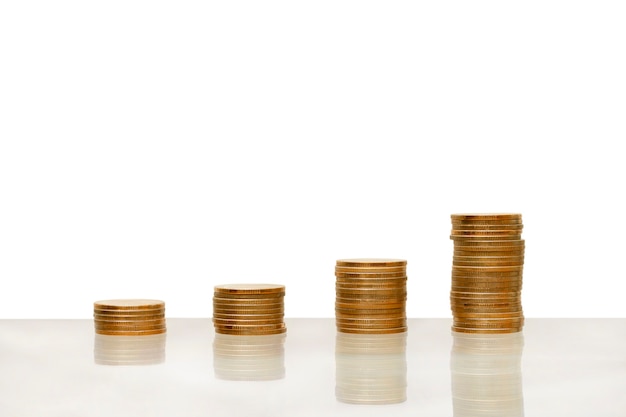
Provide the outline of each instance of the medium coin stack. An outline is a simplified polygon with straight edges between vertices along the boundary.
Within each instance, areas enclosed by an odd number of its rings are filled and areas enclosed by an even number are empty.
[[[213,309],[213,321],[216,333],[235,335],[268,335],[286,333],[286,328],[284,321],[284,306],[285,286],[273,284],[231,284],[214,286]]]
[[[451,292],[450,296],[453,319],[452,330],[457,332],[490,334],[518,332],[522,330],[524,322],[521,300],[522,278],[523,273],[525,242],[521,237],[523,227],[521,214],[451,214],[452,226],[451,238],[454,243]]]
[[[406,310],[407,289],[406,260],[396,259],[342,259],[336,261],[335,273],[336,279],[336,324],[338,332],[361,334],[383,334],[399,333],[407,331]]]
[[[94,317],[95,333],[102,335],[131,336],[142,336],[166,333],[165,303],[159,300],[141,299],[117,299],[115,300],[104,300],[94,302]]]

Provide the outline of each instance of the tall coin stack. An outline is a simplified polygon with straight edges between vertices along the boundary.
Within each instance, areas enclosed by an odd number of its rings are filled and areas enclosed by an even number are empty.
[[[94,317],[95,333],[102,335],[131,336],[139,336],[161,334],[166,332],[165,303],[159,300],[141,299],[117,299],[115,300],[104,300],[94,302]]]
[[[335,273],[336,279],[336,324],[338,332],[361,334],[383,334],[399,333],[407,331],[406,310],[407,289],[406,260],[396,259],[343,259],[336,261]]]
[[[272,284],[231,284],[214,286],[213,309],[213,321],[216,333],[235,335],[268,335],[286,333],[286,327],[284,321],[284,306],[285,286]]]
[[[451,238],[454,243],[451,292],[450,296],[453,319],[452,330],[457,332],[490,334],[518,332],[522,330],[524,322],[521,300],[521,296],[525,243],[521,238],[523,226],[521,214],[453,214]]]

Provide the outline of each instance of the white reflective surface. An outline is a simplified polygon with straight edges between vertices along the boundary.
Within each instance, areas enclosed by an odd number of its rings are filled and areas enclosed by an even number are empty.
[[[626,319],[527,319],[523,334],[505,336],[491,340],[463,335],[454,337],[450,330],[451,319],[409,319],[409,333],[395,337],[361,338],[337,334],[332,319],[286,319],[288,330],[284,339],[251,340],[215,336],[211,320],[207,319],[168,319],[168,333],[164,338],[135,340],[95,337],[92,320],[0,320],[0,416],[64,416],[169,416],[381,416],[522,416],[625,416],[626,412]]]

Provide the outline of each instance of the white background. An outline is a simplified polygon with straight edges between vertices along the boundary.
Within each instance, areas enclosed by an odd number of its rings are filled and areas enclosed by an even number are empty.
[[[626,205],[624,200],[626,117],[626,7],[622,1],[306,1],[60,1],[3,0],[0,9],[0,318],[89,318],[95,299],[140,297],[165,299],[169,317],[210,317],[213,285],[236,282],[273,282],[287,285],[286,312],[287,317],[334,317],[334,262],[343,257],[392,257],[408,259],[408,317],[450,317],[449,292],[452,251],[450,214],[457,212],[522,212],[526,249],[523,301],[526,317],[625,317],[626,307],[623,297]]]

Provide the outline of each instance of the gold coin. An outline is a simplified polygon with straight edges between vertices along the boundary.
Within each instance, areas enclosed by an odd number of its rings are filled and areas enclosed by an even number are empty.
[[[105,335],[128,336],[139,336],[160,334],[165,333],[167,329],[143,330],[138,330],[134,331],[130,330],[113,330],[95,329],[97,334]]]
[[[501,319],[497,322],[496,319],[480,320],[464,320],[466,319],[460,321],[455,319],[453,322],[453,326],[457,327],[461,327],[477,329],[494,329],[513,328],[517,328],[523,326],[525,320],[521,319]]]
[[[522,266],[524,261],[494,261],[484,262],[458,261],[453,261],[453,266],[459,266],[482,267],[495,267],[502,266],[500,267],[513,266]]]
[[[451,235],[452,240],[458,240],[468,238],[472,239],[485,237],[489,239],[494,238],[501,239],[505,238],[506,240],[517,239],[521,239],[521,234],[519,231],[509,230],[491,230],[487,231],[477,230],[452,230]]]
[[[453,242],[455,249],[478,247],[494,248],[495,247],[525,247],[525,239],[512,239],[508,240],[494,239],[468,239],[466,240],[459,240]]]
[[[250,314],[240,313],[231,313],[213,312],[213,318],[226,319],[242,319],[259,320],[263,319],[284,318],[284,312],[276,313],[254,313]]]
[[[522,216],[520,213],[455,213],[451,215],[451,219],[459,221],[463,220],[464,221],[474,221],[497,220],[520,220],[521,222]]]
[[[285,325],[282,321],[281,323],[271,324],[263,324],[243,325],[238,323],[236,324],[228,324],[214,323],[215,328],[220,328],[226,330],[257,330],[261,331],[268,330],[275,330],[284,328]]]
[[[485,334],[497,334],[516,333],[522,331],[522,326],[505,329],[476,329],[452,326],[452,331],[462,333]]]
[[[401,327],[406,326],[406,317],[398,318],[341,318],[337,317],[336,320],[336,324],[341,326],[354,327],[363,326],[364,328],[370,326],[374,327],[379,326],[390,328]]]
[[[284,293],[255,294],[247,293],[242,294],[236,293],[218,293],[214,293],[214,298],[229,299],[276,299],[274,300],[284,299],[285,295]]]
[[[345,309],[368,310],[379,310],[390,309],[405,308],[406,304],[404,301],[382,302],[361,302],[357,301],[355,302],[336,302],[335,307],[339,309]]]
[[[454,255],[453,260],[456,261],[486,262],[497,261],[519,261],[523,262],[524,258],[524,255],[487,256],[473,255],[466,256]]]
[[[98,324],[94,326],[96,330],[115,331],[142,331],[163,330],[166,328],[166,324],[154,325],[108,325]]]
[[[336,284],[342,283],[349,284],[386,284],[391,283],[399,285],[406,285],[407,281],[407,276],[401,277],[393,277],[389,278],[385,277],[367,278],[352,278],[336,277]]]
[[[119,309],[115,310],[101,309],[94,309],[94,314],[105,316],[129,316],[138,317],[160,315],[165,315],[165,311],[164,307],[159,309],[153,309],[131,310],[123,310]]]
[[[286,333],[287,329],[285,328],[270,330],[235,330],[219,328],[215,328],[215,332],[220,334],[235,335],[251,335],[249,336],[258,335],[258,336],[265,335],[274,335]]]
[[[253,315],[266,314],[280,314],[285,315],[285,310],[281,308],[263,309],[245,309],[241,308],[235,309],[215,308],[214,306],[213,310],[213,314],[241,314],[250,315],[255,314]]]
[[[386,279],[403,278],[407,278],[406,271],[399,271],[401,272],[387,273],[356,273],[350,272],[348,273],[336,272],[334,276],[338,279]]]
[[[335,287],[337,291],[362,289],[367,290],[384,290],[393,289],[398,290],[403,289],[406,293],[406,284],[388,283],[362,284],[361,283],[357,284],[341,283],[337,283]]]
[[[381,274],[391,274],[404,273],[406,276],[406,267],[351,267],[335,266],[335,274],[350,273],[356,273],[363,274],[367,273],[370,274],[374,273]]]
[[[225,284],[223,285],[218,285],[214,287],[214,292],[218,294],[280,294],[285,293],[285,286],[277,284]]]
[[[501,224],[503,223],[495,224],[487,224],[465,223],[452,223],[452,230],[482,230],[486,231],[493,230],[508,230],[523,231],[523,224],[519,223],[509,224]]]
[[[253,307],[282,308],[285,304],[282,299],[276,301],[252,299],[252,300],[239,298],[238,300],[225,300],[222,298],[218,299],[214,298],[213,303],[214,306],[227,307],[227,308],[234,307]]]
[[[368,315],[375,316],[382,315],[380,316],[395,315],[404,315],[406,312],[406,308],[384,309],[365,309],[343,308],[336,308],[334,312],[338,315]]]
[[[453,265],[452,270],[453,274],[456,273],[466,273],[489,272],[520,272],[523,270],[523,266],[488,266],[484,267],[476,266],[463,266]]]
[[[109,300],[102,300],[94,302],[94,310],[135,310],[158,309],[164,309],[165,304],[162,300],[142,299],[113,299]]]
[[[458,292],[476,292],[491,293],[500,291],[503,292],[517,292],[521,294],[522,286],[522,282],[504,282],[506,283],[498,282],[465,283],[452,280],[451,291]]]
[[[402,333],[407,331],[409,327],[404,327],[384,329],[359,329],[343,327],[338,327],[337,330],[342,333],[363,334],[383,334]]]
[[[108,324],[129,325],[142,325],[159,324],[163,324],[167,321],[164,317],[159,319],[143,320],[108,320],[94,319],[94,323],[106,325]]]
[[[120,321],[118,320],[127,321],[139,321],[152,320],[163,319],[165,318],[164,314],[156,315],[109,315],[105,314],[105,315],[94,313],[92,317],[96,320],[105,321]]]
[[[453,257],[481,257],[479,258],[488,257],[521,257],[523,258],[525,254],[524,250],[508,251],[476,251],[454,250]]]
[[[259,325],[273,325],[280,324],[284,323],[283,318],[267,319],[256,320],[228,319],[213,318],[213,323],[220,325],[250,325],[254,326]]]
[[[523,313],[520,309],[516,311],[506,312],[474,313],[476,312],[459,312],[455,313],[454,317],[459,320],[466,319],[477,319],[481,318],[485,319],[508,318],[519,318],[523,317]]]
[[[336,265],[340,266],[357,267],[378,267],[405,266],[408,261],[401,259],[372,258],[361,258],[359,259],[341,259],[336,261]]]
[[[466,236],[456,235],[450,235],[450,239],[453,240],[454,245],[460,244],[465,245],[470,242],[475,241],[479,241],[483,244],[487,241],[499,241],[508,243],[521,240],[521,235],[484,235]]]
[[[366,287],[348,288],[344,288],[336,284],[336,293],[340,294],[343,296],[348,295],[385,296],[389,296],[406,295],[407,291],[406,286],[399,286],[401,287],[394,286],[390,288],[379,288],[375,287],[371,288]]]

